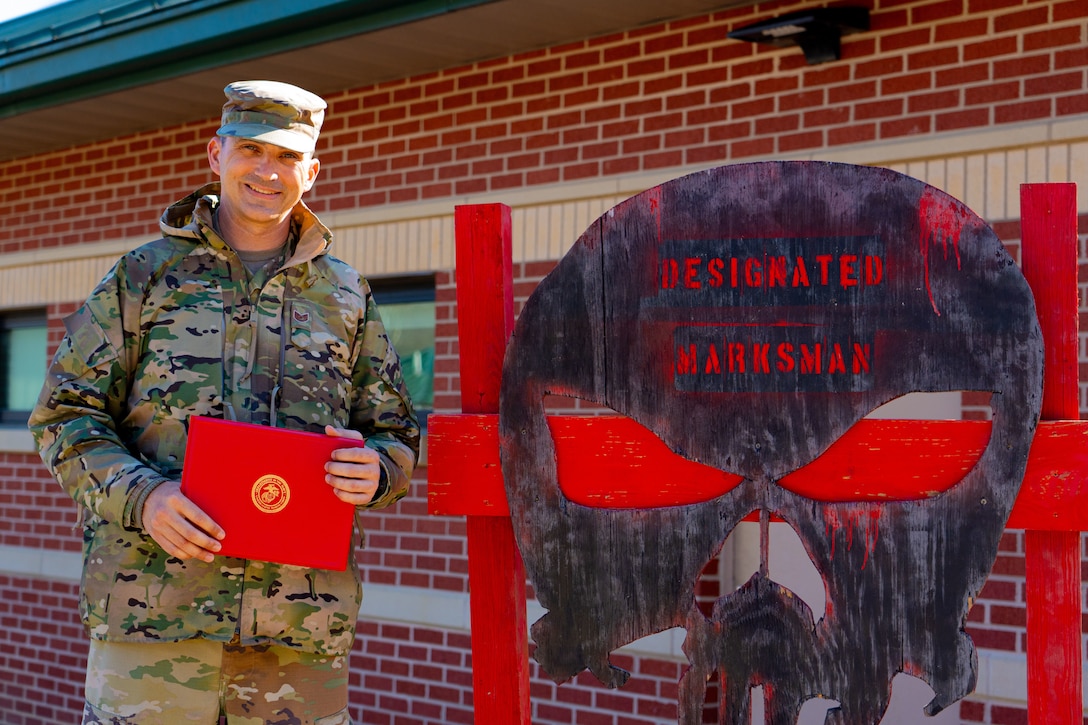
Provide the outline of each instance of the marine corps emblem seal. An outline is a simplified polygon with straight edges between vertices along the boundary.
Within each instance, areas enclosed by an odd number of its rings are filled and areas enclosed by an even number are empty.
[[[261,511],[267,513],[277,513],[286,507],[290,499],[290,489],[285,479],[275,475],[269,474],[259,478],[254,484],[251,491],[251,497],[254,505]]]

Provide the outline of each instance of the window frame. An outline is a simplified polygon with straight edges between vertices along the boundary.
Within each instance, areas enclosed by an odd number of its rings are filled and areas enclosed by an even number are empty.
[[[367,278],[380,315],[383,309],[391,305],[420,302],[436,303],[436,276],[432,273],[425,274]],[[433,400],[430,407],[416,407],[416,412],[421,426],[425,431],[428,415],[434,411]],[[432,368],[432,391],[434,371]],[[437,334],[433,331],[437,342]]]
[[[49,361],[48,324],[48,316],[46,308],[25,308],[21,309],[0,310],[0,335],[4,335],[13,330],[31,328],[43,328],[46,333],[46,349],[42,351],[43,357],[41,361],[42,379],[43,384],[47,374]],[[0,346],[0,427],[26,426],[31,410],[9,408],[6,398],[9,372],[7,350]]]

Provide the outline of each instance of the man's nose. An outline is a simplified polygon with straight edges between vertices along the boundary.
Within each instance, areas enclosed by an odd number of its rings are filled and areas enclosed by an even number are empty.
[[[263,178],[274,180],[278,177],[278,172],[272,159],[267,156],[262,156],[256,165],[257,173]]]

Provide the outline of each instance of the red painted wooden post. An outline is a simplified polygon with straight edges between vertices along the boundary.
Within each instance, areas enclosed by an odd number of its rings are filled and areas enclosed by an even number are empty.
[[[469,580],[471,600],[473,691],[476,724],[530,724],[525,571],[516,544],[509,518],[469,515],[467,521]],[[459,206],[455,210],[457,309],[459,336],[462,412],[497,414],[504,350],[514,325],[510,208],[503,204]]]
[[[1032,725],[1070,725],[1082,723],[1081,589],[1080,536],[1078,531],[1028,531],[1025,535],[1028,670],[1028,722]],[[1078,352],[1078,286],[1075,184],[1026,184],[1021,187],[1022,257],[1024,273],[1033,291],[1045,345],[1045,378],[1041,418],[1048,419],[1079,419]]]

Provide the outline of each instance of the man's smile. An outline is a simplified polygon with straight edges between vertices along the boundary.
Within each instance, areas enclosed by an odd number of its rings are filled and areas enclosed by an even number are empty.
[[[246,188],[255,193],[262,196],[272,197],[280,194],[281,192],[277,190],[265,189],[255,186],[253,184],[245,184]]]

